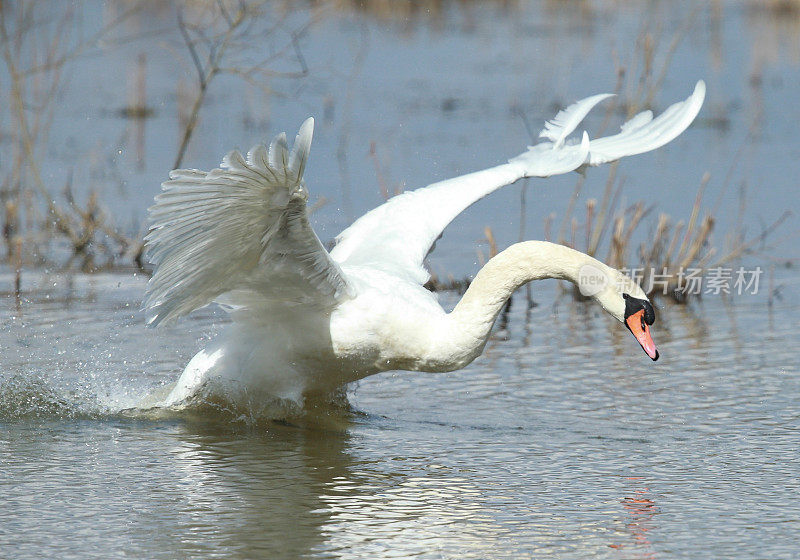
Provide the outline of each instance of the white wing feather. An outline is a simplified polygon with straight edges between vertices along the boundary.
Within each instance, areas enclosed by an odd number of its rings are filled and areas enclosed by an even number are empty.
[[[692,95],[685,101],[674,104],[655,120],[649,110],[641,113],[623,125],[620,133],[612,137],[589,141],[585,132],[581,144],[571,144],[564,140],[591,108],[609,95],[594,96],[578,102],[559,114],[545,129],[552,142],[544,142],[531,147],[524,153],[496,167],[444,181],[397,196],[361,217],[337,237],[337,244],[331,252],[331,258],[345,266],[367,266],[385,271],[422,284],[430,277],[423,265],[423,260],[446,226],[460,213],[479,199],[502,187],[525,177],[544,177],[561,174],[655,149],[672,140],[688,127],[697,115],[704,100],[705,84],[699,81]]]
[[[244,157],[237,151],[230,152],[223,160],[221,167],[208,172],[193,170],[174,170],[149,212],[151,227],[145,239],[148,259],[156,266],[148,286],[144,304],[150,315],[149,322],[153,325],[174,319],[218,299],[235,306],[247,306],[259,301],[274,299],[299,303],[332,304],[345,294],[348,288],[339,268],[330,258],[308,223],[306,207],[307,194],[302,179],[313,133],[313,118],[302,124],[290,155],[284,133],[275,138],[268,149],[263,145],[256,146]]]
[[[631,132],[638,129],[652,121],[653,117],[653,113],[649,109],[639,113],[629,120],[621,125],[621,132]]]
[[[615,94],[598,94],[579,101],[558,112],[556,116],[551,120],[545,123],[545,127],[540,133],[539,137],[546,138],[552,141],[556,148],[561,146],[567,138],[583,120],[592,108],[602,101],[614,95]]]

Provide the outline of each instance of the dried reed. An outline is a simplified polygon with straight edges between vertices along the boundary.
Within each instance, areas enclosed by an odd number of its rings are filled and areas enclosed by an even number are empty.
[[[747,238],[741,226],[728,237],[733,241],[724,249],[714,245],[712,235],[716,219],[710,214],[703,211],[703,196],[711,176],[706,172],[700,183],[688,219],[675,221],[664,213],[659,214],[654,224],[650,224],[651,233],[636,244],[635,240],[653,209],[640,201],[627,207],[615,206],[609,202],[612,190],[607,188],[601,207],[605,208],[614,207],[613,212],[596,214],[597,200],[587,200],[584,220],[582,225],[572,216],[567,216],[575,225],[574,231],[584,230],[587,236],[583,246],[576,242],[576,234],[569,241],[561,239],[561,243],[595,256],[600,249],[602,239],[608,235],[605,262],[610,266],[631,272],[650,296],[666,295],[677,302],[686,302],[692,294],[687,288],[687,270],[696,276],[702,276],[709,270],[736,263],[745,255],[753,253],[756,249],[764,250],[764,242],[791,214],[788,210],[757,235]],[[583,298],[575,289],[576,298]],[[547,230],[550,219],[544,223]]]

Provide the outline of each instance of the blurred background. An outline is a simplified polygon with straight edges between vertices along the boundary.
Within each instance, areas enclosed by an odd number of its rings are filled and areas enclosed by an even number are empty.
[[[438,278],[470,276],[496,245],[501,248],[521,238],[554,238],[629,267],[642,262],[640,244],[656,245],[664,226],[686,228],[695,209],[698,242],[720,257],[743,247],[761,252],[787,239],[798,223],[784,211],[795,209],[799,198],[793,170],[800,146],[795,139],[800,81],[800,3],[789,0],[675,2],[591,0],[526,2],[244,2],[190,1],[176,3],[123,0],[79,3],[15,2],[3,4],[0,73],[0,193],[5,261],[12,265],[85,269],[146,266],[139,243],[146,230],[146,209],[170,170],[178,166],[211,169],[230,148],[244,150],[285,130],[291,138],[304,117],[316,116],[314,146],[307,174],[315,228],[326,243],[356,218],[398,192],[501,163],[535,141],[545,119],[575,100],[603,91],[619,94],[591,114],[583,126],[592,137],[613,133],[624,118],[649,107],[657,113],[689,94],[700,77],[708,83],[707,101],[693,128],[662,150],[624,161],[618,168],[591,170],[585,181],[576,175],[521,183],[481,201],[448,229],[429,265]],[[629,252],[611,259],[606,246],[619,216],[632,231]],[[786,242],[769,256],[784,264],[799,257]]]

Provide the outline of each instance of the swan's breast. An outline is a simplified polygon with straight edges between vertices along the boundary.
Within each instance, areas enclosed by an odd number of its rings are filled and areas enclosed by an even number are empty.
[[[370,285],[358,292],[356,297],[342,304],[332,313],[330,325],[334,352],[343,359],[350,361],[355,366],[371,373],[396,369],[421,369],[422,363],[430,353],[435,334],[446,315],[436,301],[435,296],[420,286],[402,282],[390,277],[393,282],[388,281]]]

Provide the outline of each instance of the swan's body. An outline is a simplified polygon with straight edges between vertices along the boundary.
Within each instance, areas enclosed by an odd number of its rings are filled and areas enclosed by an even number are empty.
[[[672,140],[692,122],[701,107],[705,89],[700,81],[690,99],[673,105],[655,120],[649,110],[631,119],[618,135],[589,142],[585,132],[580,143],[564,142],[592,106],[605,97],[598,96],[579,102],[560,113],[541,134],[548,139],[508,163],[402,194],[363,216],[337,237],[336,247],[328,254],[310,227],[306,209],[307,194],[302,178],[310,146],[314,120],[304,122],[290,154],[283,134],[268,147],[257,146],[244,158],[236,151],[227,155],[221,168],[212,171],[180,170],[172,172],[151,212],[152,227],[147,239],[149,255],[156,267],[145,301],[153,324],[171,320],[214,301],[226,306],[234,320],[225,334],[193,358],[174,387],[159,406],[177,406],[199,393],[224,392],[226,398],[267,396],[301,403],[305,395],[330,392],[347,383],[386,370],[446,371],[461,368],[480,355],[500,308],[517,287],[537,278],[562,278],[578,284],[587,271],[604,278],[601,286],[590,294],[612,317],[625,322],[653,360],[658,357],[646,326],[653,321],[652,309],[640,287],[622,274],[581,253],[562,246],[535,241],[516,244],[488,261],[453,311],[447,314],[423,285],[429,277],[422,262],[445,226],[470,204],[497,189],[525,177],[546,177],[648,151]]]

